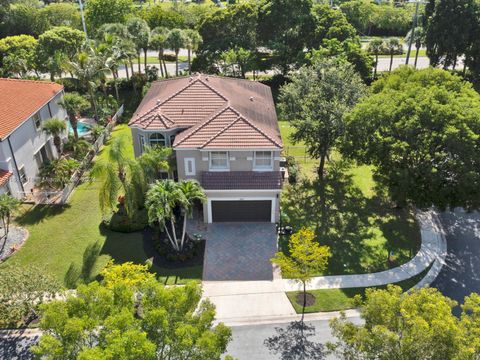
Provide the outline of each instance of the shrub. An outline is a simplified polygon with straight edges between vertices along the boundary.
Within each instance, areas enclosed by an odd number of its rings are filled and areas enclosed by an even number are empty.
[[[134,232],[144,230],[148,223],[148,219],[146,209],[142,209],[134,212],[130,218],[126,213],[118,211],[112,214],[110,218],[103,221],[104,224],[109,230],[117,232],[126,233]]]

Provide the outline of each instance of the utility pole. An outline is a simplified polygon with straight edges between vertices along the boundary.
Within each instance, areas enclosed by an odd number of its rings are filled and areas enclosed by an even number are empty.
[[[407,54],[406,59],[406,63],[404,64],[408,65],[412,46],[413,40],[417,26],[418,18],[418,13],[420,1],[418,0],[416,2],[415,13],[414,18],[412,24],[412,29],[411,29],[409,41]]]
[[[83,23],[83,28],[87,42],[88,42],[88,38],[86,26],[84,15],[83,9],[83,5],[82,0],[78,0],[79,2],[80,11],[81,15],[82,25]]]

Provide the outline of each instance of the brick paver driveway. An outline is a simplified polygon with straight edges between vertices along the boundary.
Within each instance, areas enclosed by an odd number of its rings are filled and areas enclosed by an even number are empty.
[[[272,265],[270,261],[277,249],[277,238],[275,224],[269,223],[214,223],[208,225],[203,274],[203,280],[208,281],[214,280],[219,281],[242,280],[272,280],[273,276],[272,271]]]

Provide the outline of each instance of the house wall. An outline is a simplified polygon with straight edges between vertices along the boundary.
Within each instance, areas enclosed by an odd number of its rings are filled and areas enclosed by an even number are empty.
[[[141,155],[143,150],[140,141],[140,136],[144,136],[145,144],[148,145],[149,143],[149,138],[152,134],[161,133],[165,138],[166,142],[166,146],[172,146],[171,136],[177,134],[183,130],[181,129],[174,129],[161,131],[155,130],[148,130],[140,129],[135,127],[131,127],[131,131],[132,135],[135,158]]]
[[[58,157],[53,141],[52,137],[43,132],[41,128],[37,130],[32,113],[32,117],[26,120],[5,139],[0,142],[0,168],[14,172],[10,180],[10,188],[13,196],[21,198],[24,192],[29,192],[34,187],[39,168],[34,155],[45,145],[47,152],[54,158]],[[39,109],[39,111],[42,123],[47,120],[54,117],[67,120],[67,115],[64,109],[59,106],[59,102],[63,96],[63,91],[55,96],[48,104]],[[16,168],[20,169],[24,168],[27,180],[23,187],[19,180],[19,175]],[[67,130],[62,136],[67,138]],[[13,153],[15,158],[17,166],[16,167],[13,157]]]
[[[174,152],[176,153],[177,169],[179,179],[193,179],[200,180],[201,172],[204,171],[209,171],[209,151],[189,150],[184,150],[178,149]],[[229,151],[230,160],[229,161],[230,171],[252,171],[254,162],[254,151]],[[185,158],[195,158],[195,175],[185,175]],[[280,151],[277,150],[273,152],[273,171],[279,171],[280,167]]]

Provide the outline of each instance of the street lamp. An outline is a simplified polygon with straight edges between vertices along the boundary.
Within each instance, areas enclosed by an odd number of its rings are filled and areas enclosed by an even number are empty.
[[[85,35],[87,41],[88,41],[88,37],[87,32],[85,21],[83,9],[83,5],[82,0],[77,0],[79,1],[79,5],[80,9],[81,17],[83,28]]]
[[[412,29],[411,29],[409,41],[407,54],[406,59],[406,63],[404,64],[408,65],[412,46],[415,30],[417,28],[418,22],[418,16],[419,4],[422,3],[426,3],[426,2],[419,0],[415,0],[417,1],[408,1],[411,3],[415,3],[416,5],[414,18],[412,24]]]

